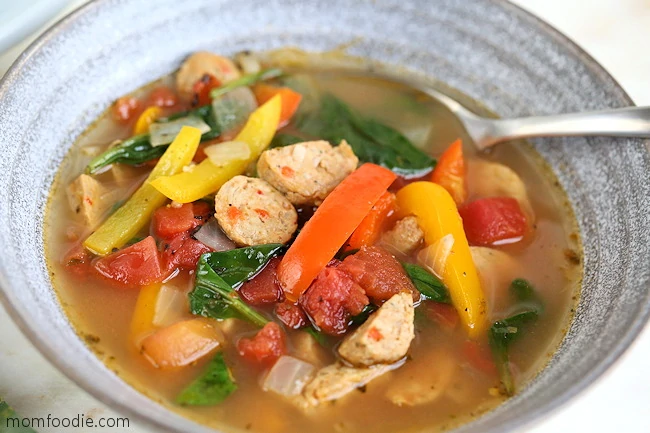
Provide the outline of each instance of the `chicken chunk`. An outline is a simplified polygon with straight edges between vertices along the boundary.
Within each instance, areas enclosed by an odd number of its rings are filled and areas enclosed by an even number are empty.
[[[194,84],[206,74],[212,75],[223,84],[238,78],[241,76],[240,72],[233,62],[229,59],[209,52],[201,51],[189,56],[184,62],[180,68],[176,76],[176,84],[177,90],[183,98],[190,99],[193,95],[193,90]]]
[[[484,247],[470,246],[470,252],[477,270],[486,299],[488,310],[488,316],[491,321],[501,319],[506,314],[511,302],[508,291],[511,281],[521,275],[521,266],[514,258],[505,252],[492,248]]]
[[[424,234],[418,224],[416,216],[408,216],[399,220],[392,229],[384,233],[381,238],[379,243],[391,253],[399,255],[407,255],[414,251],[422,242]]]
[[[469,164],[468,175],[470,179],[469,183],[472,185],[471,194],[479,198],[498,197],[511,197],[517,200],[529,223],[534,222],[534,213],[524,183],[517,173],[510,168],[502,164],[488,161],[471,161]]]
[[[284,243],[290,240],[297,227],[297,212],[291,204],[284,196],[262,179],[252,178],[244,176],[236,176],[223,185],[216,195],[215,200],[215,216],[224,233],[239,246],[246,246],[273,243]]]
[[[295,205],[319,205],[336,186],[357,167],[358,159],[344,139],[338,146],[332,147],[327,141],[316,141],[299,143],[292,145],[268,150],[262,153],[257,164],[257,170],[260,177],[268,182],[285,195]]]
[[[366,322],[344,339],[338,350],[340,356],[346,361],[355,366],[365,367],[380,364],[394,363],[405,356],[414,337],[414,308],[412,295],[406,292],[402,292],[393,296],[368,318]]]
[[[295,356],[300,359],[310,363],[316,366],[323,366],[331,362],[331,356],[325,348],[320,344],[317,341],[313,336],[306,332],[298,332],[293,335],[292,342]]]
[[[382,364],[367,368],[359,368],[349,367],[337,362],[321,369],[317,372],[315,377],[304,387],[301,397],[295,402],[304,408],[314,407],[326,402],[338,399],[367,384],[374,379],[386,373],[399,366]]]
[[[90,175],[82,174],[69,185],[67,191],[70,205],[74,212],[81,214],[84,218],[87,226],[92,229],[96,228],[102,221],[113,204],[110,198],[111,191]]]
[[[386,397],[394,404],[398,406],[416,406],[430,403],[443,396],[451,383],[457,364],[453,356],[446,350],[435,348],[426,355],[427,362],[410,363],[408,367],[391,374],[390,385],[386,391]]]

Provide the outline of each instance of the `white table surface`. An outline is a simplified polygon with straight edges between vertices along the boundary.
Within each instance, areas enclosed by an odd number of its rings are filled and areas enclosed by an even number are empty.
[[[576,41],[600,62],[622,85],[638,105],[650,105],[650,58],[647,47],[650,36],[650,0],[513,0],[518,4],[545,19]],[[650,374],[647,369],[650,358],[650,328],[647,328],[618,362],[601,378],[586,391],[554,413],[526,430],[530,433],[573,432],[607,433],[611,432],[650,433]],[[80,389],[48,363],[20,332],[0,305],[0,393],[23,417],[37,417],[51,415],[59,417],[74,417],[81,414],[95,418],[118,415]],[[0,55],[0,77],[11,63],[37,34]],[[107,432],[142,433],[152,431],[131,420],[129,429],[79,429],[85,432]],[[40,429],[41,433],[60,433],[67,429]],[[86,1],[76,0],[63,13]]]

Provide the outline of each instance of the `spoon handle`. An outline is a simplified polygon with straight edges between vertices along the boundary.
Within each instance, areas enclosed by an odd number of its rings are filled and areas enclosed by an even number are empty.
[[[541,116],[513,119],[503,119],[493,120],[490,144],[485,143],[484,147],[500,142],[516,138],[551,136],[571,136],[575,135],[588,136],[617,136],[650,138],[650,107],[630,107],[627,108],[590,112],[557,115]]]

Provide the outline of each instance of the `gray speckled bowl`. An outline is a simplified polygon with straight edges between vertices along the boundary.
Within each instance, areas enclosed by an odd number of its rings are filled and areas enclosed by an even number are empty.
[[[135,0],[100,0],[71,15],[34,44],[16,63],[0,85],[0,243],[3,248],[0,263],[2,298],[21,328],[53,363],[93,395],[129,415],[136,416],[169,431],[208,431],[148,400],[106,369],[76,336],[54,297],[43,258],[43,210],[57,166],[79,133],[118,96],[175,69],[186,53],[203,48],[226,54],[243,48],[264,49],[292,44],[311,51],[326,50],[357,39],[348,52],[438,78],[503,116],[552,113],[632,105],[630,98],[602,68],[576,46],[542,22],[504,1],[486,0],[331,0],[327,2],[296,0],[158,0],[154,3]],[[644,141],[602,138],[555,139],[535,140],[535,147],[553,167],[575,209],[583,239],[585,273],[583,293],[575,321],[558,353],[539,377],[512,400],[458,431],[467,432],[503,432],[519,427],[565,402],[601,375],[631,342],[648,318],[650,275],[650,155]]]

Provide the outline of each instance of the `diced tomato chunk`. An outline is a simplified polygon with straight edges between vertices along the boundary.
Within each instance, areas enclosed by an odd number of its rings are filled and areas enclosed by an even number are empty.
[[[459,213],[463,221],[463,225],[469,243],[473,245],[490,245],[501,244],[519,241],[525,234],[528,228],[526,219],[516,199],[509,197],[493,197],[476,200],[459,208]]]
[[[160,208],[155,211],[152,219],[152,227],[154,235],[162,239],[170,240],[180,234],[188,232],[205,223],[210,216],[211,212],[210,206],[204,202],[200,201],[193,203],[188,203],[184,204],[180,207],[165,206]]]
[[[427,317],[445,329],[450,330],[455,330],[459,323],[459,316],[453,305],[430,301],[424,301],[424,310]]]
[[[170,272],[176,269],[189,270],[195,269],[201,255],[212,251],[209,247],[197,240],[191,237],[188,232],[184,232],[177,235],[163,245],[163,261],[165,265],[165,269]]]
[[[277,280],[277,268],[280,262],[280,258],[273,258],[268,263],[264,269],[256,276],[252,279],[244,283],[238,291],[241,296],[248,304],[257,306],[276,303],[282,301],[284,297],[282,290]]]
[[[179,207],[165,206],[158,209],[154,212],[152,220],[153,228],[153,233],[158,237],[164,239],[171,239],[177,235],[193,229],[196,225],[192,204],[187,203]]]
[[[174,91],[168,87],[162,86],[153,90],[150,94],[148,98],[150,104],[163,108],[172,107],[178,103],[178,97]]]
[[[462,354],[472,367],[479,371],[491,376],[496,376],[497,370],[490,351],[488,347],[473,340],[466,340],[461,348]]]
[[[124,285],[137,287],[155,282],[160,281],[162,277],[162,272],[159,254],[154,238],[150,236],[143,240],[128,247],[102,258],[98,260],[94,263],[94,267],[98,273],[107,278],[116,282]]]
[[[301,328],[307,325],[308,319],[304,311],[299,305],[291,303],[290,301],[285,301],[285,302],[277,304],[274,311],[276,315],[288,328],[295,329]]]
[[[212,89],[221,85],[221,82],[214,76],[210,74],[205,74],[194,84],[193,89],[194,96],[192,100],[192,106],[200,106],[209,104],[211,101],[210,93]]]
[[[279,325],[273,322],[269,322],[251,339],[247,338],[243,338],[238,341],[237,346],[240,355],[249,361],[266,366],[270,366],[281,356],[287,353],[285,336]]]
[[[132,120],[138,116],[142,108],[141,102],[136,98],[130,96],[126,96],[118,99],[114,104],[112,108],[113,117],[117,121],[124,124],[128,123]]]
[[[350,275],[353,281],[361,287],[372,301],[378,304],[389,299],[394,295],[405,290],[415,293],[415,288],[399,262],[386,250],[377,246],[364,247],[355,254],[346,257],[338,268]]]
[[[319,329],[325,333],[332,335],[339,335],[345,333],[348,329],[350,317],[359,314],[369,302],[364,290],[351,278],[349,274],[341,270],[340,267],[327,267],[322,270],[309,288],[300,297],[299,304]]]

